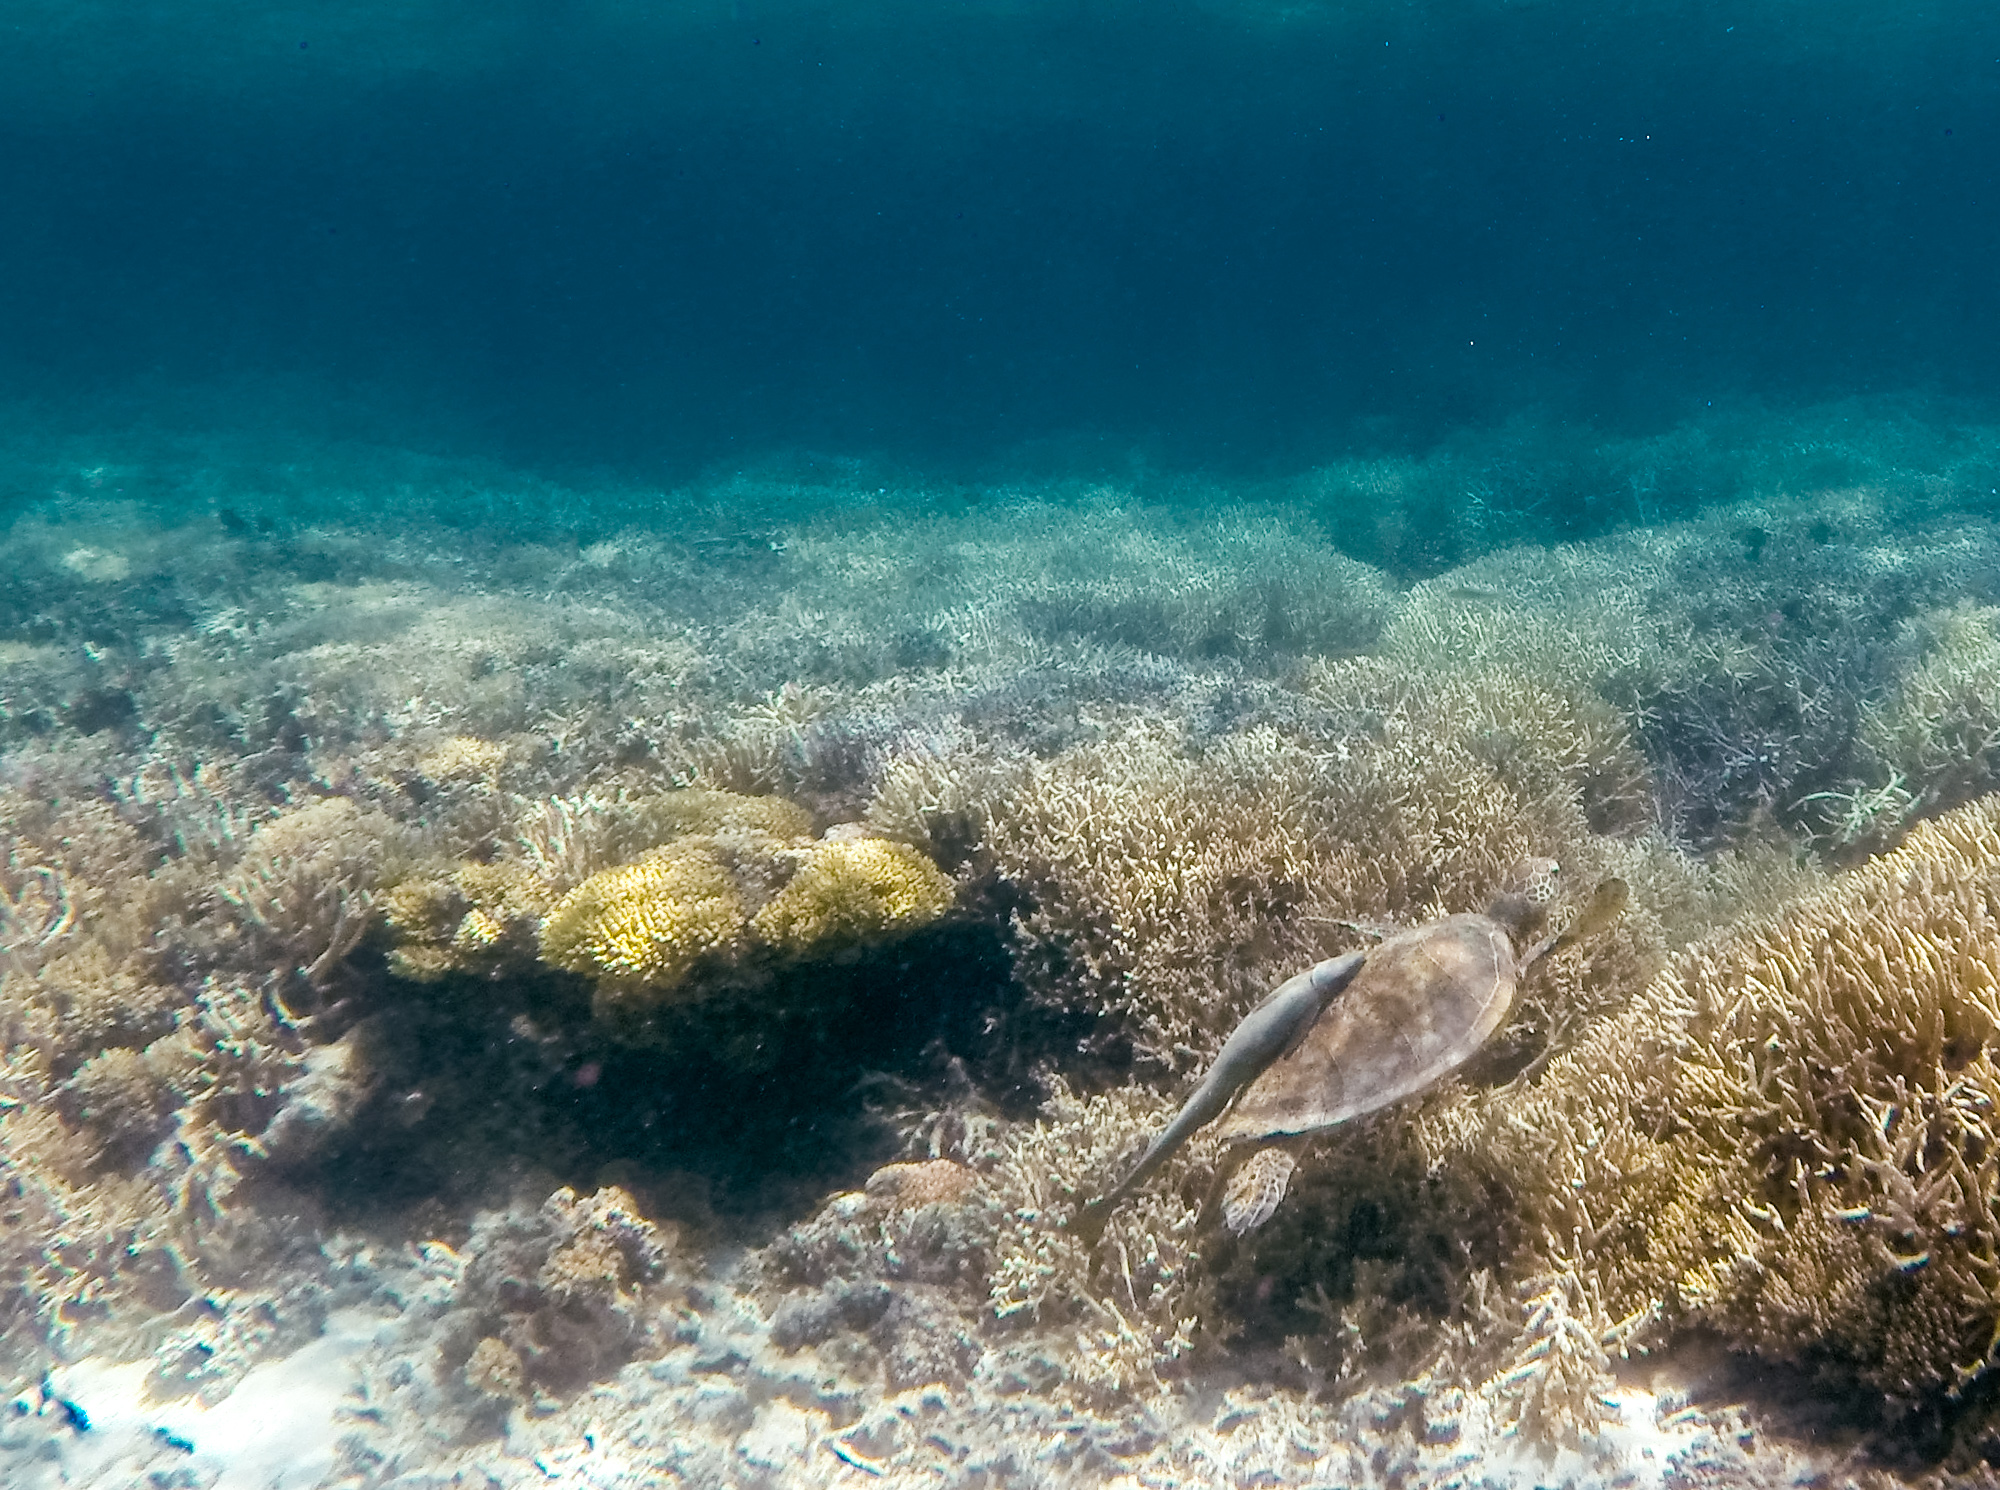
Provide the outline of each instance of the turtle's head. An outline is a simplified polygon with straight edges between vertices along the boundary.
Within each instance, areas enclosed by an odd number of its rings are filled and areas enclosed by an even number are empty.
[[[1517,944],[1527,941],[1538,933],[1546,920],[1549,907],[1555,899],[1559,886],[1560,866],[1556,860],[1548,858],[1529,858],[1512,867],[1486,913],[1504,926]]]

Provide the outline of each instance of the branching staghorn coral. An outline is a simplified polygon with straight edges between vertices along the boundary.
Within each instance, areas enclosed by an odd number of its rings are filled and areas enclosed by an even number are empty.
[[[861,684],[927,666],[1021,659],[1042,645],[1079,637],[1179,657],[1239,656],[1262,668],[1275,656],[1356,650],[1374,641],[1387,596],[1379,574],[1339,552],[1299,513],[1218,503],[1196,505],[1186,518],[1165,507],[1139,508],[1121,493],[1097,490],[1063,503],[1010,496],[949,520],[928,516],[884,526],[834,519],[801,528],[784,550],[777,606],[758,608],[732,625],[730,639],[743,666],[782,679]]]
[[[297,1243],[303,1225],[295,1218],[243,1208],[234,1197],[255,1142],[243,1133],[237,1145],[224,1142],[208,1105],[180,1106],[189,1086],[202,1080],[195,1051],[166,1051],[171,1041],[158,1041],[143,1054],[119,1049],[84,1064],[73,1087],[46,1103],[0,1102],[0,1320],[0,1360],[16,1368],[39,1367],[74,1354],[83,1340],[93,1349],[155,1353],[164,1374],[173,1352],[160,1333],[187,1316],[242,1340],[276,1333],[261,1286]],[[156,1104],[146,1114],[123,1113],[109,1143],[80,1138],[64,1112],[101,1099],[105,1088],[125,1088],[110,1099]],[[268,1113],[284,1088],[281,1067],[263,1060],[237,1121]],[[271,1026],[261,998],[250,992],[228,1037],[253,1041]],[[165,1120],[170,1138],[152,1148],[142,1132]],[[255,1058],[248,1049],[217,1052],[225,1063],[247,1065]],[[131,1147],[150,1159],[142,1168],[128,1164]],[[84,1112],[85,1132],[101,1121]],[[240,1370],[249,1361],[230,1358],[227,1367]]]
[[[1057,1085],[1037,1122],[1004,1132],[983,1188],[994,1226],[989,1297],[994,1316],[1055,1331],[1069,1342],[1062,1359],[1066,1388],[1085,1400],[1108,1401],[1156,1387],[1195,1347],[1197,1330],[1213,1305],[1212,1277],[1199,1260],[1198,1189],[1213,1172],[1214,1144],[1199,1137],[1178,1153],[1159,1182],[1111,1217],[1099,1248],[1094,1278],[1093,1247],[1064,1227],[1082,1197],[1093,1194],[1135,1141],[1157,1128],[1169,1105],[1154,1094],[1130,1089],[1085,1099]]]
[[[397,843],[392,823],[341,797],[276,814],[230,797],[227,773],[186,773],[157,762],[135,771],[76,779],[77,762],[16,769],[4,799],[8,855],[36,871],[9,882],[10,953],[3,963],[5,1076],[0,1085],[0,1186],[12,1197],[0,1291],[26,1311],[9,1342],[25,1355],[64,1350],[79,1330],[100,1342],[142,1338],[196,1289],[242,1287],[281,1254],[298,1223],[251,1212],[228,1199],[263,1153],[262,1134],[289,1102],[316,1038],[296,1019],[341,981],[338,965],[366,928],[365,899],[372,866]]]
[[[1506,1369],[1484,1384],[1485,1394],[1502,1404],[1505,1429],[1544,1449],[1584,1441],[1618,1416],[1607,1395],[1615,1383],[1611,1373],[1609,1348],[1617,1334],[1594,1289],[1594,1280],[1577,1269],[1573,1259],[1558,1259],[1559,1270],[1523,1283],[1525,1317]]]
[[[937,861],[947,864],[969,858],[985,834],[989,803],[1019,788],[1014,762],[965,747],[937,754],[924,753],[899,756],[883,771],[863,820],[886,837],[902,841]]]
[[[1383,742],[1415,745],[1428,738],[1441,748],[1467,751],[1527,807],[1571,798],[1595,832],[1631,832],[1645,822],[1650,785],[1646,763],[1636,750],[1627,721],[1589,687],[1558,668],[1538,672],[1527,658],[1468,665],[1447,642],[1399,631],[1397,656],[1321,663],[1308,669],[1304,690],[1356,734],[1393,737]]]
[[[242,853],[254,830],[279,809],[254,797],[237,778],[247,772],[208,762],[186,767],[172,759],[151,758],[128,775],[110,775],[105,786],[122,819],[165,846],[175,858],[224,863]]]
[[[0,942],[13,972],[29,975],[75,927],[76,911],[61,872],[43,863],[11,868],[8,878],[14,882],[12,886],[0,885]]]
[[[232,910],[252,964],[283,980],[297,980],[311,1001],[325,997],[335,984],[341,963],[369,931],[374,891],[387,861],[397,854],[399,833],[389,818],[340,796],[307,803],[269,821],[256,830],[243,856],[216,893]],[[278,998],[295,997],[296,990],[278,987]]]
[[[1647,758],[1655,816],[1671,837],[1705,850],[1740,845],[1770,821],[1813,836],[1845,859],[1892,843],[1910,814],[1890,782],[1934,811],[1986,787],[1953,778],[1978,767],[1976,665],[1963,644],[1979,639],[1945,618],[1993,557],[1995,534],[1984,525],[1946,527],[1919,544],[1886,534],[1881,491],[1854,490],[1722,508],[1694,521],[1550,549],[1527,547],[1490,554],[1412,590],[1384,634],[1382,653],[1400,668],[1428,669],[1444,656],[1461,672],[1514,671],[1578,700],[1589,695],[1613,706]],[[1954,718],[1973,726],[1972,748],[1956,755],[1944,735],[1925,740],[1926,716],[1949,736]],[[1917,696],[1939,684],[1955,690],[1968,715],[1946,699]],[[1887,640],[1894,619],[1919,610],[1894,643]]]
[[[1850,841],[1877,843],[1892,841],[1908,818],[1959,804],[1993,788],[2000,776],[2000,608],[1965,604],[1924,614],[1902,627],[1901,651],[1915,655],[1888,698],[1864,710],[1863,735],[1889,783],[1887,790],[1855,792],[1851,798],[1858,812],[1871,800],[1879,804],[1850,829]]]
[[[2000,798],[1991,796],[1914,829],[1902,847],[1765,917],[1686,949],[1631,1007],[1604,1020],[1527,1089],[1468,1094],[1428,1110],[1417,1129],[1435,1164],[1466,1167],[1507,1196],[1523,1245],[1508,1267],[1515,1276],[1574,1276],[1621,1336],[1656,1339],[1676,1325],[1703,1324],[1737,1348],[1784,1360],[1819,1360],[1896,1399],[1957,1392],[1993,1364],[2000,1327],[2000,1149],[1993,1116],[2000,1093]]]
[[[531,805],[516,823],[517,857],[534,881],[547,887],[551,894],[564,894],[589,876],[616,861],[617,847],[606,841],[616,836],[608,830],[613,805],[592,793],[576,797],[550,797]]]
[[[1365,932],[1483,904],[1508,866],[1531,853],[1557,856],[1585,888],[1630,850],[1590,830],[1582,790],[1619,751],[1619,736],[1597,717],[1580,721],[1558,695],[1501,673],[1473,681],[1392,670],[1364,661],[1321,668],[1310,685],[1336,721],[1326,739],[1259,727],[1201,746],[1157,725],[1142,725],[1025,768],[1021,785],[991,806],[987,844],[997,868],[1028,900],[1016,915],[1017,967],[1033,995],[1059,1005],[1111,1014],[1123,1021],[1147,1058],[1176,1068],[1207,1057],[1255,1000],[1292,971],[1362,942]]]
[[[123,1176],[107,1178],[78,1170],[74,1145],[54,1112],[14,1106],[0,1111],[0,1180],[6,1200],[5,1225],[0,1228],[0,1315],[10,1326],[0,1333],[0,1359],[17,1369],[58,1356],[74,1335],[103,1320],[134,1280],[173,1276],[173,1265],[162,1255],[167,1206],[150,1186]]]

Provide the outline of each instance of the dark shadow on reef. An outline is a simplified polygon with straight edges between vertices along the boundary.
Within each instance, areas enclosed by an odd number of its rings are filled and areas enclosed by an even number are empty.
[[[560,973],[495,981],[458,977],[427,985],[382,976],[378,1007],[357,1031],[376,1084],[353,1118],[292,1181],[318,1193],[335,1219],[379,1223],[422,1203],[504,1205],[512,1181],[537,1174],[585,1190],[614,1181],[635,1192],[653,1215],[749,1224],[803,1212],[896,1154],[895,1110],[969,1100],[1012,1113],[1032,1108],[1031,1067],[1072,1034],[1035,1011],[1019,1009],[1005,945],[989,927],[956,924],[839,962],[789,969],[751,994],[719,994],[656,1014],[642,1042],[613,1038],[591,1017],[588,984]]]

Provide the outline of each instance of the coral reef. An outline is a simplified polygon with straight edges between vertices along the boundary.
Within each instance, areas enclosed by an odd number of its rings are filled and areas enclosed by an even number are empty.
[[[747,920],[743,902],[712,841],[696,838],[658,849],[634,863],[595,874],[553,906],[540,931],[540,948],[546,962],[612,985],[640,984],[657,993],[673,989],[703,957],[721,957],[742,947]]]
[[[1688,949],[1643,996],[1551,1066],[1541,1084],[1483,1130],[1494,1165],[1507,1164],[1528,1235],[1581,1244],[1577,1260],[1612,1318],[1704,1324],[1743,1348],[1781,1360],[1819,1359],[1898,1399],[1963,1388],[1989,1365],[2000,1304],[1992,1263],[1997,1228],[1986,1171],[1995,1161],[1988,1114],[2000,1089],[1992,1049],[2000,1024],[2000,799],[1990,797],[1914,829],[1902,847],[1778,912]],[[1433,1130],[1443,1156],[1450,1119]]]
[[[988,1186],[999,1229],[988,1287],[993,1315],[1055,1333],[1067,1347],[1044,1373],[1044,1389],[1100,1405],[1152,1389],[1182,1373],[1214,1301],[1212,1272],[1200,1260],[1201,1232],[1199,1209],[1186,1198],[1189,1180],[1214,1169],[1213,1140],[1199,1135],[1168,1163],[1164,1182],[1135,1197],[1109,1220],[1100,1250],[1108,1260],[1100,1276],[1093,1267],[1091,1246],[1060,1225],[1081,1198],[1097,1192],[1136,1138],[1158,1127],[1170,1108],[1153,1094],[1131,1090],[1082,1099],[1058,1087],[1044,1107],[1042,1121],[1004,1135]]]
[[[1880,764],[1882,775],[1873,790],[1857,790],[1834,797],[1845,810],[1839,833],[1843,842],[1877,846],[1892,841],[1910,818],[1966,802],[2000,784],[2000,714],[1994,701],[2000,694],[2000,639],[1994,630],[2000,609],[1965,603],[1928,612],[1903,624],[1898,637],[1898,652],[1909,658],[1890,697],[1864,709],[1863,738]]]
[[[1053,1103],[1031,1166],[996,1185],[1018,1227],[995,1248],[994,1288],[1002,1309],[1041,1309],[1084,1293],[1118,1314],[1128,1352],[1154,1372],[1182,1357],[1233,1311],[1250,1329],[1285,1329],[1305,1362],[1336,1379],[1371,1361],[1370,1339],[1387,1343],[1369,1368],[1459,1384],[1526,1441],[1587,1443],[1605,1422],[1614,1355],[1667,1348],[1690,1328],[1770,1361],[1812,1368],[1906,1406],[1965,1392],[1990,1365],[2000,1297],[1994,1281],[1992,1050],[2000,1022],[2000,797],[1917,826],[1898,851],[1677,952],[1649,985],[1615,952],[1610,965],[1631,997],[1578,1023],[1548,1060],[1497,1086],[1473,1080],[1307,1152],[1288,1207],[1250,1243],[1228,1244],[1198,1204],[1213,1189],[1213,1153],[1196,1143],[1107,1262],[1093,1261],[1048,1220],[1113,1171],[1116,1152],[1158,1120],[1159,1104],[1132,1114]],[[1133,1258],[1168,1264],[1171,1297],[1131,1291]],[[1067,1365],[1087,1382],[1093,1356],[1083,1340]],[[1164,1332],[1180,1316],[1191,1334]]]
[[[918,931],[942,917],[954,903],[954,883],[919,851],[851,824],[820,842],[809,841],[810,815],[786,800],[692,788],[615,800],[555,798],[527,810],[493,861],[467,861],[396,883],[384,895],[386,920],[397,939],[393,965],[405,976],[433,980],[460,971],[500,977],[532,960],[593,980],[595,1008],[608,1022],[629,1021],[730,984],[754,985],[778,962],[823,958]]]
[[[1600,1430],[1614,1354],[1665,1349],[1690,1329],[1765,1360],[1807,1368],[1905,1407],[1964,1393],[1990,1366],[2000,1301],[1993,1274],[1993,1045],[2000,1028],[2000,798],[1990,797],[1917,827],[1898,851],[1678,952],[1658,977],[1538,1069],[1500,1086],[1467,1085],[1420,1103],[1402,1119],[1338,1138],[1301,1163],[1300,1195],[1248,1249],[1216,1252],[1225,1300],[1260,1274],[1314,1290],[1328,1314],[1358,1305],[1368,1258],[1392,1259],[1396,1276],[1371,1280],[1402,1308],[1392,1369],[1465,1384],[1526,1439],[1573,1445]],[[1336,1332],[1304,1346],[1334,1371],[1353,1357]],[[1511,1324],[1496,1296],[1523,1301]]]
[[[1554,855],[1582,887],[1649,851],[1590,831],[1586,791],[1597,787],[1601,755],[1557,695],[1499,676],[1479,694],[1451,682],[1340,664],[1314,676],[1310,697],[1327,711],[1310,741],[1266,725],[1199,748],[1154,726],[1136,725],[1112,739],[1030,765],[1025,789],[993,808],[989,842],[996,865],[1027,899],[1017,918],[1018,976],[1038,998],[1119,1018],[1143,1059],[1177,1069],[1208,1058],[1253,1002],[1290,972],[1355,945],[1358,931],[1484,904],[1510,864],[1531,853]],[[1660,956],[1659,922],[1643,916],[1621,941],[1629,960]],[[1608,977],[1593,990],[1567,989],[1564,998],[1598,1003],[1612,995]]]
[[[1672,1432],[1688,1476],[1743,1470],[1737,1418],[1633,1395],[1690,1342],[1827,1383],[1888,1442],[1918,1419],[1973,1455],[1994,1389],[1996,988],[1995,531],[1960,490],[1992,462],[1974,435],[1861,448],[1831,414],[1744,453],[1686,435],[1560,449],[1530,429],[1331,467],[1265,492],[990,489],[977,502],[855,478],[825,489],[751,476],[634,502],[654,523],[377,532],[275,473],[297,510],[249,521],[227,502],[170,520],[55,497],[13,523],[0,643],[0,1360],[30,1382],[76,1358],[142,1358],[157,1397],[207,1403],[366,1306],[398,1320],[343,1453],[355,1483],[585,1466],[567,1433],[608,1402],[631,1414],[594,1441],[692,1480],[830,1483],[850,1473],[1109,1478],[1444,1482],[1506,1446],[1603,1469],[1624,1432]],[[1156,1128],[1243,1013],[1284,975],[1422,919],[1483,905],[1508,865],[1531,853],[1562,861],[1559,921],[1607,874],[1630,882],[1634,904],[1613,934],[1537,967],[1507,1024],[1455,1081],[1306,1149],[1268,1226],[1232,1235],[1212,1141],[1197,1138],[1090,1249],[1063,1224]],[[425,467],[432,494],[500,490]]]

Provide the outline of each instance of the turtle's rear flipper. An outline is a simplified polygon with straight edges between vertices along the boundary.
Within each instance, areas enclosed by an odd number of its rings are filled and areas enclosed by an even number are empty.
[[[1283,1199],[1296,1164],[1293,1154],[1283,1147],[1272,1146],[1257,1150],[1230,1177],[1222,1198],[1222,1216],[1224,1223],[1233,1234],[1242,1236],[1262,1225],[1269,1219]]]

